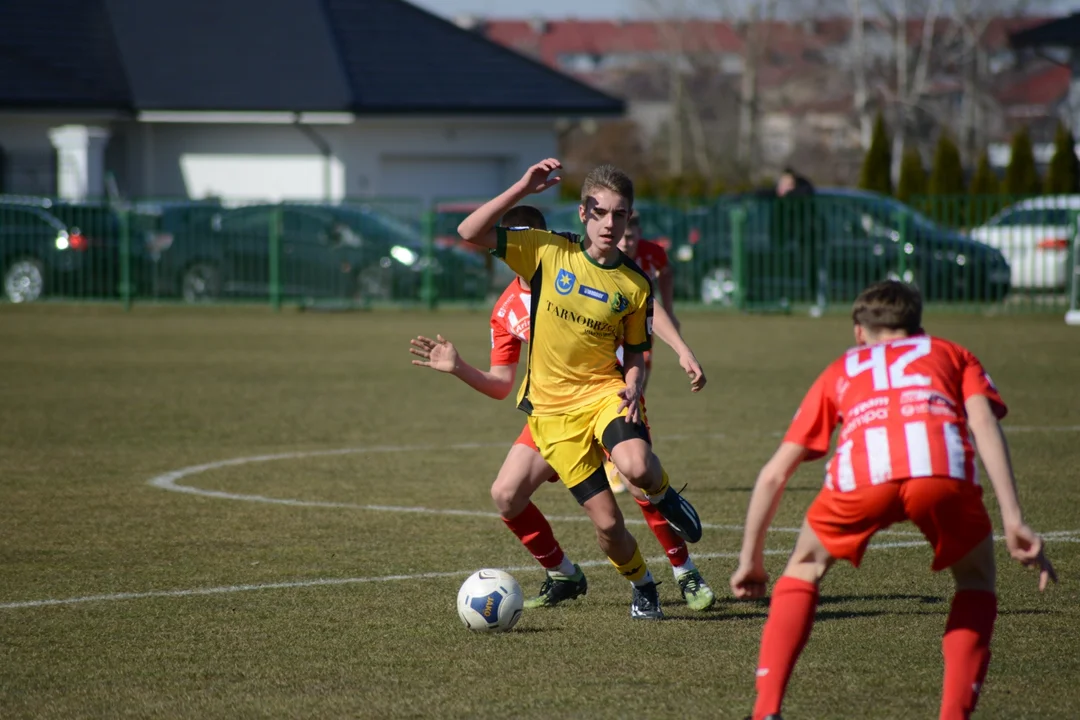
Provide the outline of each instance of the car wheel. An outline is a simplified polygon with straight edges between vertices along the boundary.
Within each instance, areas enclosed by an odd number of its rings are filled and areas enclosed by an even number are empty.
[[[705,274],[701,281],[700,288],[700,298],[702,303],[706,305],[717,305],[727,307],[734,305],[737,286],[731,269],[726,267],[717,267]]]
[[[14,261],[9,264],[4,274],[4,292],[8,300],[13,303],[27,303],[36,301],[44,294],[45,284],[43,266],[39,260],[31,258],[22,258]]]
[[[221,288],[220,273],[216,267],[207,263],[198,263],[188,267],[183,274],[181,281],[181,289],[184,300],[190,303],[203,302],[217,298],[220,294]]]

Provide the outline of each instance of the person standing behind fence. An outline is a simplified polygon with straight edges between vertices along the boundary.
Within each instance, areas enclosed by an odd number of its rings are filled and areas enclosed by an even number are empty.
[[[815,188],[809,179],[789,167],[784,169],[776,184],[777,201],[774,225],[775,231],[774,239],[780,241],[779,248],[791,242],[796,245],[803,278],[818,311],[824,308],[827,279],[825,248],[819,240],[822,234],[815,198]]]

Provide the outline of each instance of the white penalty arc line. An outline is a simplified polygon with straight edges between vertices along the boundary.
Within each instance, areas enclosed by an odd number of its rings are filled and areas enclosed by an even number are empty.
[[[467,443],[444,446],[424,445],[376,446],[310,451],[301,451],[226,459],[178,469],[151,478],[147,484],[160,489],[218,499],[300,507],[346,509],[368,511],[501,519],[500,513],[480,510],[431,508],[420,506],[401,506],[336,502],[267,497],[262,495],[234,493],[179,484],[180,480],[193,475],[224,468],[256,463],[342,455],[405,452],[454,451],[506,446],[501,443]],[[558,522],[590,522],[587,516],[548,516],[548,520]],[[741,531],[742,525],[731,525],[702,523],[703,529]],[[909,537],[922,537],[916,532],[897,530],[884,530],[880,534]],[[777,533],[798,534],[800,527],[776,527],[769,530]],[[627,518],[625,522],[630,525],[646,525],[644,520]],[[695,436],[668,436],[668,439],[683,439]],[[715,435],[705,437],[721,437]]]
[[[393,575],[347,578],[326,578],[269,583],[233,585],[179,590],[168,590],[95,595],[67,598],[0,603],[0,610],[81,604],[85,603],[158,598],[192,597],[264,590],[303,588],[453,578],[470,576],[476,569],[447,572],[434,572],[404,575]],[[926,541],[907,541],[869,545],[869,549],[886,549],[924,546]],[[719,552],[694,554],[696,559],[738,559],[739,552]],[[542,570],[538,564],[501,568],[507,572],[538,572]],[[585,560],[577,564],[581,567],[597,567],[610,565],[610,560]],[[668,561],[665,556],[648,557],[646,562],[658,564]],[[766,555],[789,554],[791,549],[779,550],[765,550]]]
[[[181,468],[152,478],[148,484],[167,490],[216,498],[297,506],[363,509],[367,510],[490,517],[499,517],[497,513],[460,510],[443,510],[417,507],[405,508],[272,498],[208,490],[177,484],[182,478],[216,469],[253,463],[313,457],[369,453],[472,449],[505,446],[501,443],[469,443],[447,446],[382,446],[315,451],[305,451],[235,458]],[[475,570],[348,578],[326,578],[269,583],[232,585],[190,589],[132,592],[0,603],[0,610],[21,609],[140,599],[189,597],[269,590],[453,578],[467,576]],[[920,547],[926,545],[924,540],[872,543],[867,549],[878,550]],[[1045,532],[1043,538],[1051,542],[1080,542],[1080,530]],[[695,553],[698,559],[738,559],[737,552]],[[507,572],[535,572],[541,570],[535,565],[507,567]],[[609,565],[607,559],[579,562],[580,567],[593,567]],[[787,554],[791,550],[767,549],[765,555]],[[661,564],[666,557],[650,557],[647,562]],[[772,528],[779,532],[798,532],[798,528]],[[741,530],[741,526],[710,526],[705,527]],[[569,517],[556,519],[578,521],[583,518]],[[668,436],[672,439],[680,439],[687,436]],[[911,535],[915,533],[894,533]]]
[[[471,575],[475,569],[449,572],[437,572],[346,578],[326,578],[268,583],[246,584],[189,589],[118,593],[62,598],[0,603],[0,610],[9,610],[145,599],[194,597],[280,589],[293,589],[393,582],[456,578]],[[1049,542],[1061,542],[1080,543],[1080,530],[1047,532],[1042,537]],[[925,541],[901,541],[884,543],[872,543],[867,550],[882,550],[921,547],[926,545]],[[740,554],[736,552],[696,553],[697,559],[737,559]],[[538,572],[543,568],[533,565],[502,568],[510,573]],[[578,563],[580,567],[594,567],[609,566],[610,560],[591,560]],[[766,549],[763,554],[771,556],[789,554],[791,549]],[[661,564],[668,559],[663,556],[646,558],[648,563]],[[1004,537],[995,537],[998,542]]]

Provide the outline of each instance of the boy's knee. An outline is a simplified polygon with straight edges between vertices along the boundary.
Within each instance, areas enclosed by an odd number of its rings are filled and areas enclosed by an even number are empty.
[[[996,568],[994,558],[992,536],[988,536],[963,558],[950,567],[958,590],[980,590],[988,592],[994,592],[996,583]]]
[[[608,515],[593,516],[593,523],[597,534],[602,537],[613,538],[619,536],[625,529],[623,518],[619,515]]]
[[[620,474],[629,482],[634,485],[640,486],[648,484],[651,477],[651,465],[650,460],[651,453],[646,446],[643,450],[628,447],[622,452],[613,455],[613,461]]]
[[[491,498],[498,511],[505,517],[512,517],[521,511],[527,503],[528,498],[522,491],[523,484],[500,477],[491,485]]]

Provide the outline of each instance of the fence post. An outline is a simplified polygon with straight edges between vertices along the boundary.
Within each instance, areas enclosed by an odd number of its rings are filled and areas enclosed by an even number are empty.
[[[270,217],[269,238],[269,292],[271,308],[275,311],[280,311],[281,305],[281,268],[282,212],[280,206],[273,210]]]
[[[1070,293],[1070,299],[1069,308],[1064,319],[1067,325],[1080,325],[1080,212],[1073,212],[1071,219],[1072,235],[1069,254],[1066,261],[1068,277],[1067,282]]]
[[[120,256],[120,294],[125,312],[130,311],[132,304],[131,252],[131,242],[130,211],[119,212],[120,218],[120,227],[121,231],[119,252]]]
[[[908,261],[909,231],[908,214],[900,210],[897,214],[898,240],[898,248],[897,271],[900,281],[907,282],[906,278]],[[925,288],[920,289],[925,291]]]
[[[746,295],[744,251],[744,232],[746,217],[746,211],[741,208],[735,208],[730,211],[732,234],[732,273],[735,284],[734,299],[735,307],[740,310],[745,309]]]
[[[421,299],[427,306],[429,310],[434,310],[437,305],[437,289],[435,284],[434,269],[435,260],[434,250],[435,214],[430,208],[423,213],[423,247],[424,265],[421,283]]]

